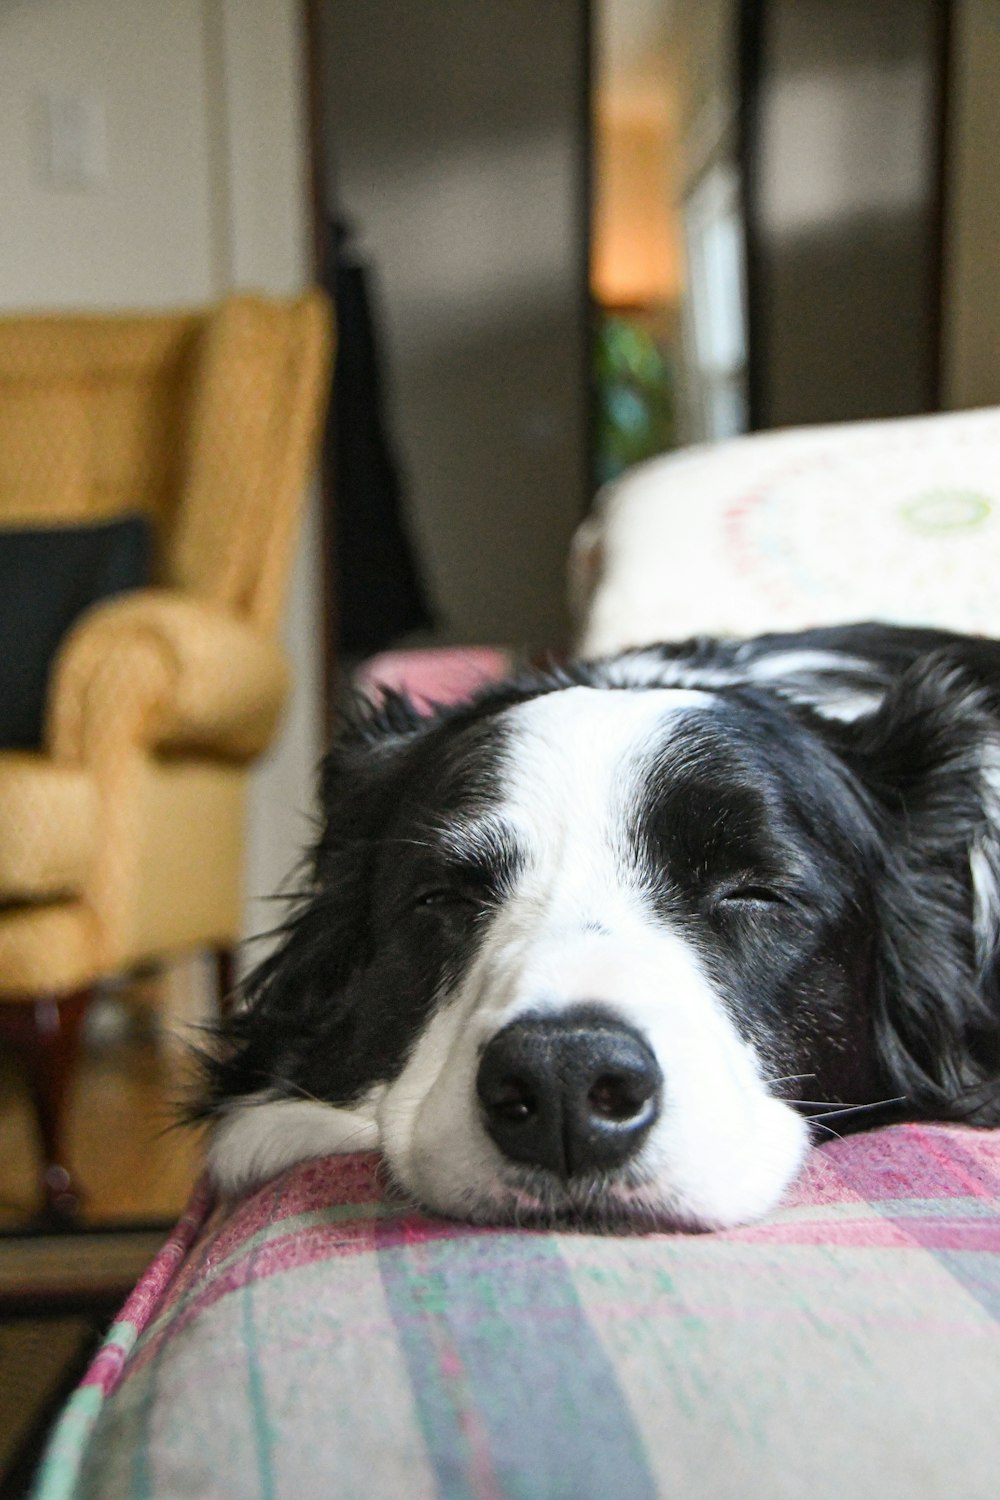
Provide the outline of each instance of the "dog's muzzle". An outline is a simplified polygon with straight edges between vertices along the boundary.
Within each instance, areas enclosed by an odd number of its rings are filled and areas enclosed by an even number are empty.
[[[635,1156],[660,1113],[663,1079],[655,1057],[639,1034],[596,1005],[580,1005],[558,1016],[530,1017],[516,1021],[495,1035],[483,1050],[475,1084],[487,1132],[506,1157],[517,1162],[547,1169],[562,1179],[618,1169]]]

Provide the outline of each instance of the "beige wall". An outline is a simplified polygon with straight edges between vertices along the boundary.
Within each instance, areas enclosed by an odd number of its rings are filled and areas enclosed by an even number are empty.
[[[202,300],[216,291],[207,142],[209,107],[203,5],[197,0],[15,0],[0,7],[0,303],[6,308],[159,305]],[[44,103],[47,93],[94,95],[106,109],[107,180],[88,191],[50,186],[44,176]]]
[[[216,147],[228,185],[228,273],[231,284],[291,293],[310,276],[310,226],[307,204],[307,152],[300,0],[211,0],[207,8],[216,21],[215,40],[221,55],[216,70],[223,78],[224,117]],[[319,518],[315,498],[309,507],[289,593],[284,637],[295,667],[295,690],[285,717],[284,732],[258,772],[252,790],[247,872],[248,930],[258,932],[274,926],[275,910],[267,898],[285,881],[312,832],[312,798],[316,769],[322,750],[322,586]]]
[[[944,359],[944,404],[952,409],[1000,403],[1000,0],[956,0],[953,38],[949,156],[949,194],[945,250]]]
[[[0,311],[40,307],[104,309],[199,304],[237,286],[289,292],[303,284],[308,266],[300,12],[299,0],[4,0],[0,7]],[[282,737],[254,780],[249,841],[248,894],[259,897],[274,889],[292,864],[306,832],[305,809],[320,748],[319,677],[320,596],[316,516],[311,514],[296,569],[285,635],[297,668],[297,685]],[[44,99],[49,92],[97,97],[106,113],[106,179],[87,191],[56,187],[44,177]],[[247,927],[258,928],[273,920],[273,911],[250,908]]]

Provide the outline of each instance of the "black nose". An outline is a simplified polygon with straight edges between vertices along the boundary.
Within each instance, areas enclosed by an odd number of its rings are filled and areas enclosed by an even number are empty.
[[[518,1020],[497,1034],[484,1049],[477,1075],[477,1091],[489,1135],[509,1159],[550,1169],[561,1177],[618,1168],[636,1153],[659,1114],[663,1077],[652,1053],[639,1034],[598,1008],[580,1006],[560,1016]]]

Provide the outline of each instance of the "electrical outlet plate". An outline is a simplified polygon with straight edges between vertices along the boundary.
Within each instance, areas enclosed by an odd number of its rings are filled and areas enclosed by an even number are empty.
[[[108,173],[106,114],[103,100],[95,96],[65,93],[48,93],[43,100],[46,135],[45,171],[48,184],[57,188],[93,189],[105,181]]]

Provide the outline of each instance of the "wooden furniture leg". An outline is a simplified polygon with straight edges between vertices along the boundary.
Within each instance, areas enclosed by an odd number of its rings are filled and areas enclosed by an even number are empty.
[[[28,1001],[0,1001],[0,1034],[20,1061],[32,1099],[42,1154],[41,1184],[44,1216],[59,1221],[70,1221],[78,1215],[82,1196],[68,1169],[65,1141],[66,1107],[79,1053],[83,1021],[93,992],[89,989],[63,996],[48,996]]]
[[[217,998],[219,1015],[223,1018],[228,1017],[232,1010],[236,999],[236,975],[234,950],[230,947],[221,947],[215,950]]]

